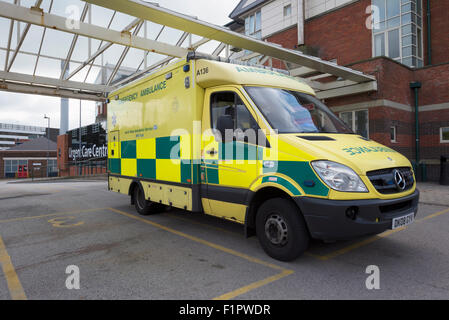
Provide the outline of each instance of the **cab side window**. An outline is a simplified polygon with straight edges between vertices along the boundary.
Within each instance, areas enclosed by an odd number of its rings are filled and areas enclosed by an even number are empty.
[[[228,91],[226,92],[219,92],[211,94],[211,114],[212,128],[217,130],[217,125],[219,117],[225,115],[231,116],[234,124],[234,130],[239,129],[244,132],[249,129],[258,130],[259,128],[256,122],[249,111],[246,106],[237,94],[233,92]]]

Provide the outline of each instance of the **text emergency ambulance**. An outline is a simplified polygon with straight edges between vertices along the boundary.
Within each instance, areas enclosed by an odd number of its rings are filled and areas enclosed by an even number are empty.
[[[299,79],[271,70],[216,61],[191,53],[186,59],[168,66],[144,78],[134,82],[110,94],[108,109],[108,150],[109,190],[129,195],[138,212],[145,215],[161,211],[166,205],[194,212],[200,212],[244,224],[246,236],[256,234],[265,252],[275,259],[286,261],[294,260],[307,249],[310,238],[330,241],[377,233],[405,226],[413,222],[417,211],[419,194],[410,162],[396,151],[355,134],[316,97],[314,91]]]

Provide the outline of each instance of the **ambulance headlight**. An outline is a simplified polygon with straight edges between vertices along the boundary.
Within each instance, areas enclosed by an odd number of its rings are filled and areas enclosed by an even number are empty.
[[[358,175],[350,168],[344,165],[335,162],[329,161],[315,161],[311,163],[313,168],[323,181],[331,188],[338,191],[347,192],[368,192],[368,191],[365,185]]]

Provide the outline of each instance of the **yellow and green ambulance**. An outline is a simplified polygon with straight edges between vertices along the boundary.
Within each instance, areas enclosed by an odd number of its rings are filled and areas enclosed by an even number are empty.
[[[165,207],[174,207],[215,216],[242,224],[247,236],[256,235],[266,253],[276,259],[287,261],[295,259],[307,249],[310,238],[332,241],[376,233],[405,226],[414,221],[419,197],[411,164],[405,157],[393,150],[354,133],[319,100],[312,89],[299,79],[268,69],[222,62],[192,53],[186,58],[125,86],[110,94],[108,103],[108,190],[129,195],[138,212],[145,215],[162,211]]]

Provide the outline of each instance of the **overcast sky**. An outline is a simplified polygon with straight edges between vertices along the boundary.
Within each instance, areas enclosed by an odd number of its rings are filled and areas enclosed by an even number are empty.
[[[51,126],[59,128],[59,120],[60,98],[12,93],[0,91],[0,122],[28,125],[47,126],[47,122],[44,118],[44,114],[50,116]],[[163,7],[186,14],[197,17],[202,20],[219,25],[223,25],[230,21],[228,16],[241,0],[160,0],[150,2],[158,2]],[[48,30],[46,36],[43,47],[42,54],[59,57],[65,57],[73,35],[52,30]],[[41,58],[36,72],[38,76],[57,77],[60,70],[59,61]],[[42,34],[43,28],[32,26],[21,49],[28,52],[37,52]],[[29,55],[18,54],[11,72],[33,73],[35,58]],[[82,101],[82,125],[88,125],[95,121],[94,102]],[[84,5],[84,3],[77,0],[56,0],[51,12],[58,15],[69,16],[64,10],[70,5]],[[79,126],[79,100],[70,99],[69,130]],[[83,61],[88,57],[87,40],[80,38],[76,48],[73,59],[79,61]],[[137,50],[131,49],[123,65],[133,69],[140,64],[142,53]],[[111,16],[108,11],[97,10],[92,13],[93,23],[102,26],[106,26]],[[174,44],[179,39],[179,31],[165,29],[159,40]],[[104,63],[114,63],[120,55],[122,48],[114,45],[103,58]],[[129,20],[118,15],[111,28],[119,30],[128,24]],[[0,47],[5,48],[8,36],[6,32],[1,32],[0,37]],[[5,60],[5,50],[0,50],[0,70],[4,70]],[[0,18],[0,30],[9,30],[9,24],[6,19]],[[149,25],[147,31],[149,36],[159,33],[157,27]],[[89,78],[93,83],[98,73],[98,69],[93,68]],[[70,80],[83,81],[87,72],[78,75]],[[30,7],[34,0],[21,0],[21,5]],[[50,0],[44,0],[42,6],[47,11]],[[14,35],[11,48],[15,48],[18,35]],[[94,52],[97,48],[99,41],[93,40],[92,46]],[[148,57],[149,63],[153,60],[157,59],[157,55]],[[11,4],[14,0],[5,0]],[[72,65],[70,69],[74,69],[77,65]]]

